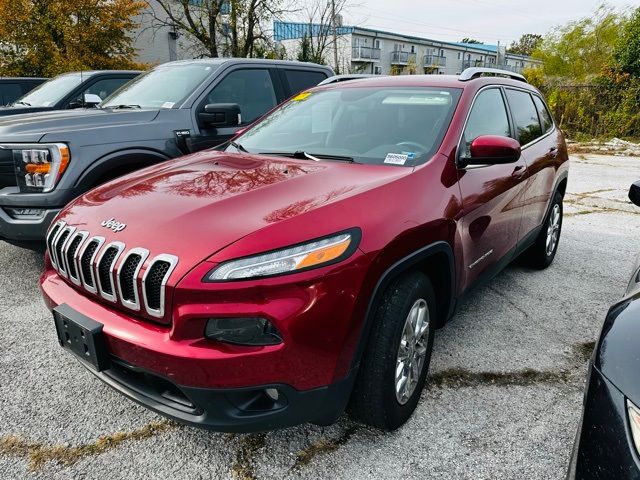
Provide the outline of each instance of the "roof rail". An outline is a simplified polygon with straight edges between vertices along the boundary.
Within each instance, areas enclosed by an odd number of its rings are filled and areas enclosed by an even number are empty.
[[[319,83],[318,86],[320,86],[348,81],[366,78],[376,77],[380,77],[380,75],[366,74],[344,74],[340,75],[336,75],[328,78]]]
[[[459,81],[469,81],[476,78],[486,75],[501,76],[510,78],[516,80],[522,81],[528,83],[526,79],[523,75],[506,70],[495,68],[472,67],[464,70],[459,77]]]

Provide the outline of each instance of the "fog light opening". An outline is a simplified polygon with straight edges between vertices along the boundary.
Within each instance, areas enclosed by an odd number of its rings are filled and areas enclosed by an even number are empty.
[[[43,218],[45,212],[43,209],[29,208],[11,208],[5,207],[5,211],[15,220],[35,220]]]
[[[236,345],[251,346],[263,346],[274,345],[282,343],[281,335],[271,322],[263,318],[216,318],[208,320],[205,329],[205,337],[208,339]]]

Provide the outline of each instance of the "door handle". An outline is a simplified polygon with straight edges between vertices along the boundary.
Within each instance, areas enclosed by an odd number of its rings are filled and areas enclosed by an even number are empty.
[[[525,166],[521,165],[517,165],[514,169],[511,175],[516,178],[520,179],[521,178],[525,175],[526,171],[526,170]]]
[[[557,156],[558,152],[558,148],[556,147],[551,147],[549,150],[549,154],[553,156]]]

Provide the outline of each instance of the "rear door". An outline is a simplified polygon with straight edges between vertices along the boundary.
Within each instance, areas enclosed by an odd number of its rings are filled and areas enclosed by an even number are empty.
[[[506,95],[514,123],[517,127],[516,138],[520,141],[529,171],[524,196],[524,210],[521,234],[521,239],[543,223],[554,185],[555,173],[554,167],[559,150],[558,137],[554,135],[555,127],[551,116],[545,104],[538,95],[525,90],[506,88]]]
[[[287,66],[285,67],[279,67],[282,81],[286,91],[286,98],[290,97],[300,92],[316,86],[330,76],[327,71],[316,69],[307,69],[291,66]]]
[[[468,288],[486,274],[490,275],[503,266],[511,257],[517,244],[523,212],[523,202],[527,168],[524,158],[521,157],[516,163],[500,165],[470,166],[458,170],[459,182],[463,202],[462,238],[464,269],[461,288]],[[480,90],[473,103],[458,150],[458,155],[468,155],[471,142],[478,137],[484,135],[512,136],[513,130],[503,91],[500,87],[494,86]]]
[[[195,115],[197,126],[197,133],[188,142],[190,151],[194,152],[219,145],[231,139],[239,129],[249,125],[276,106],[283,100],[283,91],[276,69],[268,66],[241,66],[224,72],[221,77],[195,106]],[[240,107],[241,117],[241,125],[229,127],[212,127],[203,123],[199,118],[199,113],[204,112],[205,106],[211,104],[236,104]]]

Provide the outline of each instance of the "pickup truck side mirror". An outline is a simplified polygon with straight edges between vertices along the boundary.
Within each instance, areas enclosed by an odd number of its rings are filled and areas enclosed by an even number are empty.
[[[198,116],[200,122],[203,126],[210,127],[233,127],[241,124],[241,111],[239,105],[234,103],[220,103],[216,104],[209,104],[205,106],[204,111],[199,113]]]
[[[629,198],[636,206],[640,206],[640,181],[635,181],[631,186],[629,192]]]
[[[485,135],[478,137],[472,141],[469,151],[470,155],[459,160],[465,165],[483,165],[504,164],[513,163],[519,160],[521,153],[521,144],[516,140],[508,137],[495,135]]]

